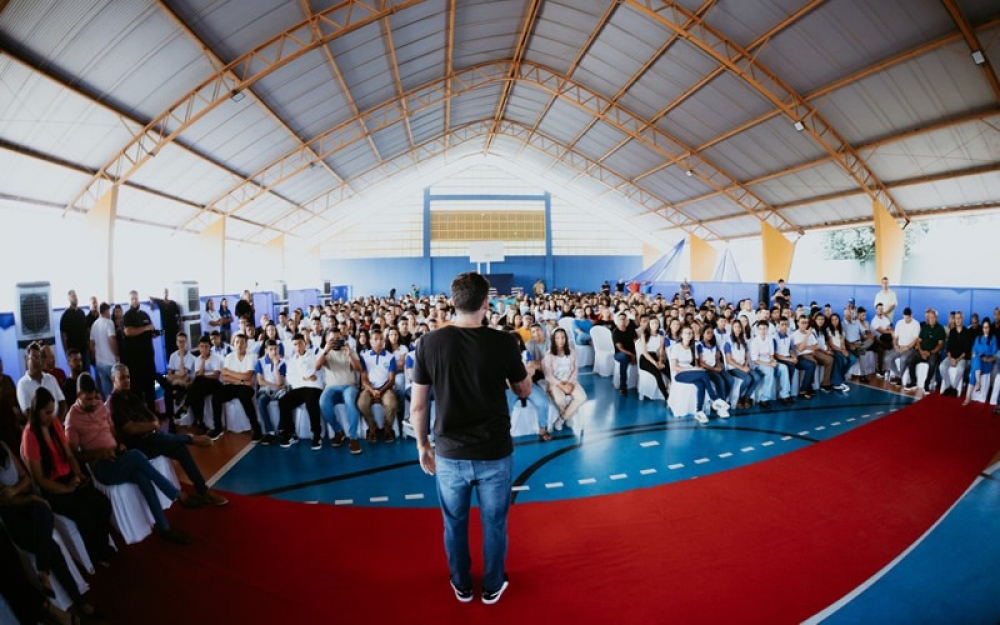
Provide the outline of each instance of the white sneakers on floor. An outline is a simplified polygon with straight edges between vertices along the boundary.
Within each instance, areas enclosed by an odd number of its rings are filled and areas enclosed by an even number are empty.
[[[720,418],[729,418],[729,405],[727,401],[721,398],[713,401],[712,406]]]

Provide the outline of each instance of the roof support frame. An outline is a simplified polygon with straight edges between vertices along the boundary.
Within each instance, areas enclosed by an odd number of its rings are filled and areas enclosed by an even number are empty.
[[[489,152],[496,129],[504,118],[510,94],[514,84],[514,78],[518,73],[541,6],[541,0],[528,0],[528,5],[518,39],[513,52],[508,80],[504,82],[494,115],[494,128],[488,133],[484,148],[484,153]]]
[[[972,54],[979,53],[983,57],[983,62],[979,64],[985,79],[992,89],[995,99],[1000,103],[1000,81],[997,74],[976,33],[963,13],[956,0],[940,0],[955,23],[969,47]]]

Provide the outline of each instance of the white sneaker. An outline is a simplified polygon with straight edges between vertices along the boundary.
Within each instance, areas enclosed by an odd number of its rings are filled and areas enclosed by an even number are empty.
[[[706,414],[702,411],[697,411],[694,416],[695,420],[702,424],[707,424],[709,420]]]
[[[837,390],[844,392],[848,392],[850,391],[850,387],[848,384],[844,383],[835,388],[837,388]]]
[[[563,429],[564,421],[565,420],[561,418],[557,418],[555,422],[553,424],[553,429],[557,431],[559,431]]]
[[[730,415],[728,405],[727,407],[716,409],[716,413],[718,417],[724,419],[729,418]]]
[[[722,411],[724,410],[728,412],[729,406],[728,402],[725,400],[720,398],[713,401],[711,406],[718,412]]]

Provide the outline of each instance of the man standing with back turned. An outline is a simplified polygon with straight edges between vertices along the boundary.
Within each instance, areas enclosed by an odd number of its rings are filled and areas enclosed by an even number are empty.
[[[424,335],[418,351],[413,375],[411,419],[416,435],[420,464],[425,473],[437,476],[437,486],[445,527],[444,539],[452,587],[458,600],[465,603],[473,600],[468,525],[472,490],[477,492],[483,531],[484,574],[482,581],[482,601],[486,604],[496,603],[509,584],[505,568],[507,545],[507,517],[510,508],[513,446],[505,391],[508,384],[520,398],[527,398],[531,391],[531,382],[522,363],[515,339],[509,334],[481,325],[489,306],[489,282],[478,273],[469,272],[457,275],[451,286],[453,304],[457,314],[453,323]],[[429,396],[432,385],[436,403],[435,450],[429,443]]]

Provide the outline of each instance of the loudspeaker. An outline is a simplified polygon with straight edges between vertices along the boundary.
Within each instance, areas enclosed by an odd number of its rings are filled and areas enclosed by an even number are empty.
[[[758,290],[758,303],[762,301],[768,304],[768,307],[770,307],[770,292],[771,288],[769,283],[759,283]]]

